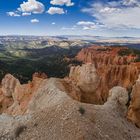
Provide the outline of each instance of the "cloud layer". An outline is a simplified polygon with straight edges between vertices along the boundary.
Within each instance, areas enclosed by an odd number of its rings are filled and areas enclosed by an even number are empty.
[[[138,13],[140,13],[140,1],[138,0],[122,0],[118,1],[114,1],[106,3],[100,3],[102,2],[94,3],[88,8],[83,8],[82,11],[85,12],[90,13],[96,20],[97,21],[103,24],[107,27],[105,28],[113,28],[126,29],[131,28],[140,29],[140,17]]]
[[[29,22],[34,23],[38,23],[40,21],[37,19],[31,19],[31,21]]]
[[[30,13],[25,12],[21,14],[23,15],[21,16],[30,16],[32,14]]]
[[[76,23],[78,24],[77,25],[81,26],[83,29],[84,30],[92,30],[100,28],[103,28],[105,26],[97,22],[85,21],[80,21]]]
[[[45,5],[42,3],[36,0],[29,0],[26,2],[22,2],[24,3],[20,4],[19,9],[18,7],[16,11],[13,11],[7,12],[7,15],[15,17],[24,16],[29,16],[33,14],[42,14],[45,10]],[[53,5],[57,5],[62,6],[64,5],[69,6],[73,6],[74,4],[74,3],[70,1],[72,0],[50,0],[50,3]],[[68,11],[64,11],[64,9],[59,7],[52,7],[54,6],[50,7],[46,13],[53,15],[54,14],[64,14]]]
[[[7,15],[10,16],[16,17],[20,17],[20,15],[18,13],[14,12],[10,11],[12,12],[7,12]]]
[[[20,8],[17,9],[21,11],[23,12],[30,13],[35,13],[35,14],[39,13],[43,13],[45,9],[45,7],[42,3],[35,0],[29,0],[26,2],[22,2],[24,3],[20,4]]]
[[[50,7],[48,11],[46,12],[52,15],[57,14],[64,14],[65,13],[63,9],[63,8],[54,7]]]
[[[75,3],[71,2],[71,0],[51,0],[50,4],[51,3],[53,5],[58,5],[63,6],[64,5],[69,6],[73,6],[74,4]]]

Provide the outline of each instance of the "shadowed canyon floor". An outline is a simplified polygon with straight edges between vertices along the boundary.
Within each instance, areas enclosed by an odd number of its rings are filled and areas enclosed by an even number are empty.
[[[140,95],[139,88],[139,63],[134,61],[139,57],[133,54],[132,52],[126,55],[121,54],[125,48],[115,47],[117,48],[105,47],[93,47],[89,48],[85,48],[79,52],[76,58],[77,59],[86,63],[81,66],[72,66],[70,72],[69,76],[62,79],[56,78],[47,78],[47,75],[39,73],[35,73],[33,76],[32,81],[26,84],[21,84],[16,78],[9,74],[5,75],[1,83],[0,94],[0,139],[34,140],[87,140],[139,140],[140,138],[140,115],[140,104],[139,99]]]

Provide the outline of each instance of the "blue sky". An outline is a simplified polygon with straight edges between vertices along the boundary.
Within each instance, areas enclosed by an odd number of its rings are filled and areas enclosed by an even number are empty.
[[[133,36],[140,37],[140,0],[23,0],[0,0],[0,35],[11,35],[15,34],[24,35],[89,35],[110,36]]]

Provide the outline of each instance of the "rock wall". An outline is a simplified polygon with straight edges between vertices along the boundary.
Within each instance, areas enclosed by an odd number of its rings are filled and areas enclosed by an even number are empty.
[[[129,55],[127,60],[125,56],[119,56],[118,51],[122,48],[113,48],[95,47],[82,50],[82,57],[80,52],[77,56],[77,59],[86,62],[81,66],[75,66],[71,67],[70,73],[68,77],[62,79],[50,78],[49,80],[45,74],[35,73],[33,77],[32,81],[22,85],[15,77],[9,74],[5,76],[1,83],[0,90],[0,114],[4,113],[12,115],[22,115],[28,113],[35,112],[43,109],[47,107],[49,108],[53,106],[59,106],[63,101],[68,99],[75,103],[70,97],[78,101],[86,103],[99,104],[105,104],[102,106],[98,105],[100,111],[101,108],[107,109],[108,107],[113,109],[113,104],[116,109],[116,104],[120,104],[118,105],[121,106],[121,110],[124,109],[127,114],[127,118],[139,127],[140,127],[140,94],[139,90],[140,86],[140,77],[138,77],[140,67],[139,63],[134,63],[135,58],[136,56]],[[127,111],[126,104],[128,101],[128,95],[127,90],[132,88],[131,101]],[[123,87],[117,87],[121,85]],[[139,79],[136,81],[137,78]],[[106,111],[109,112],[109,110]]]
[[[132,88],[133,85],[138,77],[139,71],[139,65],[138,63],[134,63],[137,56],[136,56],[132,54],[122,56],[120,55],[119,54],[120,51],[127,51],[127,48],[123,47],[110,47],[92,46],[94,47],[85,48],[80,51],[76,57],[76,59],[85,63],[90,63],[94,64],[97,70],[97,72],[100,77],[100,83],[97,89],[98,94],[101,94],[102,98],[102,102],[104,102],[107,100],[109,89],[110,89],[115,86],[121,86],[127,88],[128,90]]]
[[[133,122],[135,125],[136,123],[136,126],[140,127],[140,74],[139,77],[134,86],[133,87],[131,95],[131,100],[130,105],[128,109],[128,111],[127,118]]]
[[[100,99],[100,95],[96,93],[97,87],[99,86],[100,78],[98,75],[95,67],[94,64],[88,63],[86,64],[85,64],[81,66],[73,67],[75,66],[71,67],[71,68],[69,76],[69,80],[70,78],[71,80],[76,87],[79,88],[81,94],[81,98],[80,101],[90,103],[98,103]]]
[[[30,82],[26,84],[20,84],[19,80],[15,78],[15,77],[10,74],[5,75],[5,76],[2,81],[0,91],[0,113],[5,113],[14,115],[15,114],[24,114],[26,112],[29,101],[30,101],[42,82],[45,77],[46,80],[47,76],[44,74],[36,73],[32,75],[34,76],[33,77],[32,82]]]
[[[125,115],[127,108],[125,104],[128,102],[128,95],[126,89],[121,87],[115,87],[109,91],[109,97],[107,101],[104,105],[99,105],[87,104],[76,101],[72,99],[67,95],[69,93],[63,92],[64,88],[63,84],[61,79],[51,78],[43,81],[39,88],[37,93],[34,97],[29,106],[28,114],[23,115],[19,116],[13,116],[15,117],[4,115],[0,115],[0,139],[5,139],[3,140],[10,139],[23,140],[27,139],[31,140],[32,139],[39,140],[37,139],[46,140],[94,140],[92,139],[101,140],[131,140],[135,139],[138,140],[140,137],[140,130],[133,125],[133,124],[129,122],[125,119]]]

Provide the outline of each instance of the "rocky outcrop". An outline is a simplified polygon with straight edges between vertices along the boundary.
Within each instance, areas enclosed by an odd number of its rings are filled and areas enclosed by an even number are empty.
[[[16,139],[23,140],[27,139],[56,140],[59,138],[61,140],[72,140],[70,139],[79,140],[79,139],[86,140],[93,140],[91,139],[101,140],[105,139],[110,140],[121,140],[128,139],[126,140],[139,139],[140,137],[140,132],[138,128],[126,119],[127,107],[126,105],[128,102],[129,97],[126,88],[120,87],[121,86],[114,87],[109,91],[107,101],[103,105],[85,104],[78,101],[94,103],[98,100],[98,104],[102,97],[102,96],[96,92],[100,83],[100,77],[97,72],[95,68],[94,64],[89,63],[81,66],[72,67],[69,77],[64,79],[54,78],[49,78],[42,76],[38,75],[37,73],[33,75],[33,80],[27,84],[22,84],[17,80],[13,76],[9,75],[8,76],[11,81],[18,81],[17,84],[10,84],[15,86],[13,86],[11,96],[6,96],[1,89],[0,95],[0,99],[5,98],[5,103],[12,99],[11,104],[6,108],[1,109],[2,113],[7,113],[0,115],[0,139]],[[139,106],[139,99],[137,95],[135,97],[135,93],[139,94],[138,93],[138,87],[134,86],[131,104],[129,108],[128,115],[131,120],[139,126],[138,119],[139,111],[134,106]],[[139,86],[139,79],[136,83],[137,86]]]
[[[125,107],[126,109],[126,105],[128,101],[128,93],[126,89],[118,86],[117,87],[113,87],[109,92],[109,96],[107,100],[108,102],[104,104],[115,102],[117,102],[117,104],[119,104],[122,108]]]
[[[44,74],[36,73],[32,75],[34,76],[33,77],[32,82],[30,82],[26,84],[20,84],[19,80],[12,76],[13,75],[7,74],[2,81],[0,93],[0,112],[1,112],[14,115],[15,114],[24,114],[26,112],[28,105],[29,101],[33,98],[32,97],[35,93],[44,79],[48,77]]]
[[[133,122],[135,125],[136,123],[136,126],[140,127],[140,74],[139,77],[134,86],[133,87],[131,95],[131,99],[132,97],[128,111],[127,118]]]
[[[134,66],[129,65],[119,66],[112,66],[110,67],[106,66],[102,67],[105,69],[96,69],[93,63],[87,63],[80,66],[75,66],[71,67],[71,68],[69,76],[69,80],[68,85],[73,85],[74,89],[70,91],[69,89],[69,93],[73,93],[74,90],[78,88],[80,90],[76,93],[78,93],[79,97],[76,98],[77,94],[73,94],[74,99],[79,99],[79,101],[88,103],[101,104],[102,104],[107,101],[109,90],[110,89],[115,86],[120,86],[124,87],[128,89],[131,88],[137,77],[137,68]]]
[[[8,75],[5,75],[4,79],[3,79],[1,84],[2,88],[2,93],[7,97],[11,97],[12,95],[13,92],[14,94],[15,88],[15,87],[19,85],[20,84],[19,80],[12,76],[11,74],[6,74]]]
[[[127,88],[127,90],[130,90],[135,82],[138,76],[138,70],[136,66],[132,64],[133,65],[123,65],[119,66],[115,65],[104,66],[101,68],[97,69],[98,73],[99,74],[101,78],[100,83],[98,89],[98,91],[97,92],[102,94],[102,98],[103,102],[105,102],[108,96],[108,93],[109,89],[110,89],[115,86],[121,86]]]
[[[99,76],[97,74],[94,64],[89,63],[87,64],[83,64],[85,65],[75,67],[71,67],[70,74],[69,73],[69,78],[75,82],[76,82],[77,86],[84,92],[91,93],[95,92],[99,83]]]
[[[63,91],[65,87],[62,85],[61,79],[51,78],[47,80],[44,80],[40,87],[37,93],[34,97],[29,106],[28,114],[21,116],[12,117],[5,115],[0,115],[0,125],[1,123],[0,132],[0,139],[16,139],[23,140],[27,139],[56,140],[60,139],[61,140],[73,140],[71,139],[77,140],[81,139],[82,140],[90,140],[94,139],[99,140],[105,140],[103,139],[110,140],[121,140],[128,139],[126,140],[139,139],[140,137],[140,130],[133,125],[124,118],[127,107],[125,105],[128,100],[128,95],[126,89],[119,87],[114,87],[110,92],[107,102],[103,105],[84,104],[74,100],[69,97],[67,93]]]
[[[95,103],[99,102],[100,98],[100,94],[97,94],[96,92],[97,88],[99,85],[100,78],[97,73],[94,64],[88,63],[86,64],[81,65],[83,66],[78,66],[74,67],[76,66],[71,67],[70,74],[69,73],[69,78],[72,82],[72,84],[76,86],[78,89],[79,87],[80,93],[80,101],[90,103]]]
[[[120,55],[121,51],[122,52],[128,51],[128,48],[122,47],[110,47],[92,46],[94,47],[85,48],[80,51],[76,57],[76,59],[85,63],[90,63],[94,64],[98,74],[100,77],[100,83],[97,89],[98,94],[101,94],[103,103],[107,100],[108,94],[110,89],[115,86],[121,86],[127,88],[128,90],[132,88],[133,85],[138,77],[139,71],[139,64],[134,62],[137,57],[136,55],[130,53],[125,55]]]
[[[95,63],[95,66],[98,67],[101,65],[121,65],[128,64],[132,62],[136,59],[136,56],[132,54],[131,53],[127,55],[128,54],[124,55],[119,55],[122,50],[124,52],[128,50],[128,48],[126,47],[110,47],[96,46],[92,46],[94,47],[84,48],[77,54],[76,58],[80,61],[82,61],[86,63]]]

